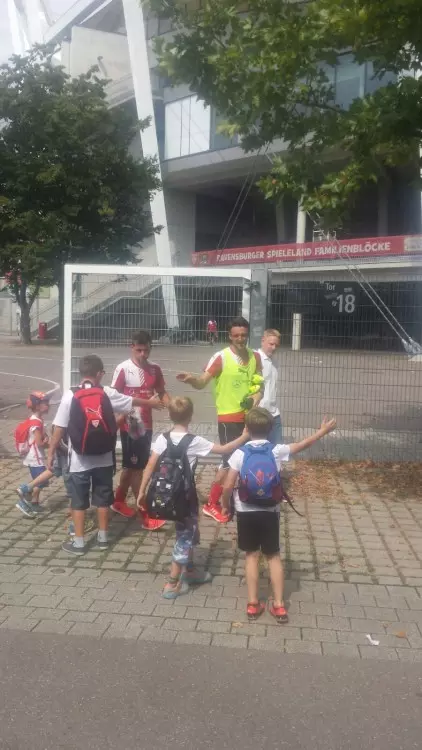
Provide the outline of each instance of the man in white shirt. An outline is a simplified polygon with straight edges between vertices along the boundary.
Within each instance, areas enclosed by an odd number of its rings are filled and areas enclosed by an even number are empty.
[[[270,434],[268,437],[269,442],[275,445],[282,443],[282,428],[280,412],[278,404],[278,395],[277,391],[278,379],[278,372],[272,361],[272,357],[279,346],[281,337],[280,332],[274,329],[268,329],[264,331],[261,343],[261,347],[258,351],[262,364],[262,374],[264,378],[264,395],[261,400],[260,406],[268,411],[273,418],[273,426]]]
[[[114,460],[113,451],[108,449],[104,452],[99,449],[93,453],[78,452],[73,448],[69,435],[69,486],[72,514],[75,530],[75,535],[73,541],[63,543],[62,549],[70,554],[81,555],[85,553],[84,529],[85,513],[90,504],[90,491],[92,491],[92,505],[97,508],[98,526],[97,546],[102,550],[108,547],[108,531],[109,509],[114,500],[113,489]],[[105,401],[95,414],[99,417],[91,423],[97,428],[101,421],[111,437],[115,436],[117,429],[112,413],[127,414],[135,407],[143,405],[143,399],[133,397],[120,393],[116,389],[105,386],[100,391],[109,402]],[[72,427],[72,407],[75,397],[74,391],[70,390],[64,393],[54,421],[54,430],[49,449],[47,466],[51,471],[55,454],[66,430],[70,432],[69,426]],[[93,394],[98,391],[104,371],[102,361],[97,355],[86,355],[80,361],[81,389],[88,389]],[[108,410],[113,424],[105,424]],[[99,442],[94,437],[94,442]]]

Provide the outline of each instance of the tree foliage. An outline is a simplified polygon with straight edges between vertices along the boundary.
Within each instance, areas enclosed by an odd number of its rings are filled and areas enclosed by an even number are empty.
[[[150,194],[159,188],[156,164],[150,160],[137,161],[129,154],[129,148],[143,123],[139,124],[133,114],[122,108],[109,110],[106,100],[106,82],[98,78],[95,69],[73,80],[55,63],[52,49],[35,46],[25,57],[14,56],[0,70],[0,274],[5,276],[20,306],[24,339],[29,340],[29,310],[41,286],[60,284],[64,262],[127,263],[134,259],[134,248],[153,231],[148,206]]]
[[[272,0],[248,0],[246,13],[232,0],[202,0],[200,9],[171,0],[151,0],[152,9],[173,19],[176,28],[171,41],[158,40],[157,47],[162,66],[175,82],[186,82],[206,103],[214,105],[227,120],[232,131],[240,135],[244,150],[263,149],[280,139],[286,143],[275,160],[272,173],[260,181],[266,196],[276,198],[287,192],[304,201],[304,207],[328,229],[340,224],[362,185],[386,176],[391,168],[418,161],[422,130],[422,79],[417,76],[422,67],[422,17],[420,0]],[[348,110],[337,105],[332,79],[333,67],[340,63],[344,55],[350,55],[359,63],[367,63],[380,88],[362,98],[355,99]]]

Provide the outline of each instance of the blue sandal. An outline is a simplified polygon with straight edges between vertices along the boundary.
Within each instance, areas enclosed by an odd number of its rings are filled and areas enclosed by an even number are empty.
[[[164,588],[162,592],[162,597],[166,599],[173,600],[183,595],[188,593],[190,589],[189,584],[185,581],[181,579],[172,589],[168,589]]]

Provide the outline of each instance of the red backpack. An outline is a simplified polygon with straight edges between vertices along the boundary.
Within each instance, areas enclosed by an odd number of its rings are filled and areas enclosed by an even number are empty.
[[[69,420],[67,431],[73,450],[80,455],[94,456],[102,455],[115,450],[117,431],[116,419],[109,398],[101,386],[94,386],[89,380],[73,389],[73,397],[70,409]]]
[[[38,418],[28,418],[16,426],[14,434],[15,446],[18,453],[21,458],[25,458],[29,452],[30,449],[34,443],[34,441],[30,442],[29,437],[30,429],[34,427],[34,426],[42,430],[44,425],[42,420]]]

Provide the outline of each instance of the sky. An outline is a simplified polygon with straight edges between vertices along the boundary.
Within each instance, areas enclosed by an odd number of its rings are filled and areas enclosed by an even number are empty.
[[[9,25],[8,10],[8,0],[0,0],[0,64],[6,61],[13,52],[11,34]],[[70,7],[74,4],[74,0],[48,0],[48,4],[51,10],[53,18],[58,18]]]
[[[7,58],[12,52],[11,37],[9,29],[7,6],[7,0],[0,0],[0,62],[4,62]]]

